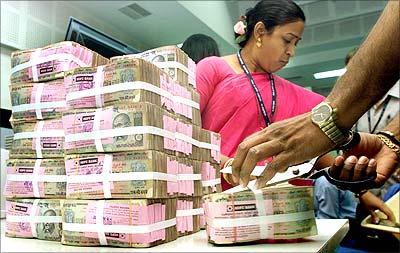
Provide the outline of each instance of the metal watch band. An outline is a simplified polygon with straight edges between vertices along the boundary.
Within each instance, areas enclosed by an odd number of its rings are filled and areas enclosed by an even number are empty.
[[[393,151],[395,152],[398,157],[400,157],[400,146],[391,141],[388,137],[382,134],[377,134],[377,137],[388,147]]]

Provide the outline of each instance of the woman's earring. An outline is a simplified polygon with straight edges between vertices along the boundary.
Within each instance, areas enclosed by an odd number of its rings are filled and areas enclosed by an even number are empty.
[[[258,37],[256,44],[256,45],[259,49],[262,45],[261,39],[259,38]]]

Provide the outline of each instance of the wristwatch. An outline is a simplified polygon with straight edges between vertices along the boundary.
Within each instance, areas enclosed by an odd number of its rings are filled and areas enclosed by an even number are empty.
[[[338,146],[348,141],[348,132],[344,132],[337,127],[336,122],[336,109],[331,106],[328,102],[322,102],[316,106],[312,109],[311,118],[312,122],[318,126],[327,136],[331,140]]]

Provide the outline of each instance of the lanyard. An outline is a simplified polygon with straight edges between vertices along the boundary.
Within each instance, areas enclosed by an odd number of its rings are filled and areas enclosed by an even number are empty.
[[[372,130],[371,129],[371,114],[370,109],[367,114],[368,118],[368,121],[369,133],[373,134],[378,126],[381,120],[386,109],[391,98],[390,96],[389,96],[384,103],[384,104],[379,117],[378,120],[374,126]]]
[[[271,123],[261,95],[252,76],[244,62],[241,55],[240,51],[237,52],[237,57],[241,66],[241,67],[245,73],[254,91],[260,108],[265,122],[266,126],[269,126]],[[273,118],[276,110],[276,97],[277,97],[275,85],[273,75],[270,73],[268,73],[271,86],[272,101],[271,104],[271,118]]]

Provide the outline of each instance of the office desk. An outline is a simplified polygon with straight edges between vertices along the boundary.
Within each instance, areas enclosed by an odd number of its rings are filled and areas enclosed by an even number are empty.
[[[233,246],[215,246],[207,242],[207,236],[205,230],[196,233],[191,235],[182,237],[169,243],[160,245],[150,248],[123,248],[101,247],[79,247],[62,245],[58,242],[45,241],[34,239],[10,238],[5,236],[5,219],[1,220],[1,252],[22,252],[26,251],[33,252],[122,252],[298,252],[333,252],[349,230],[349,224],[347,219],[317,219],[318,235],[306,238],[301,242],[292,243],[260,244]]]

